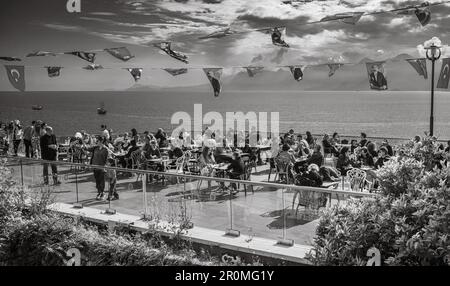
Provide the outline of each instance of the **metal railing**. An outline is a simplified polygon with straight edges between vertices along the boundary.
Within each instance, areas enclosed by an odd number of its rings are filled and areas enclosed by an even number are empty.
[[[245,180],[236,180],[227,178],[202,176],[182,173],[112,167],[60,161],[51,161],[18,157],[0,157],[7,159],[8,166],[14,170],[15,178],[24,186],[28,186],[31,191],[38,186],[42,186],[42,166],[45,164],[57,166],[62,184],[54,187],[56,201],[70,203],[75,207],[92,206],[111,214],[117,212],[135,214],[140,208],[143,219],[160,220],[163,214],[170,218],[166,221],[177,219],[185,222],[190,219],[197,226],[222,230],[225,228],[226,234],[238,236],[249,231],[249,237],[257,236],[277,239],[282,244],[293,245],[293,238],[300,239],[303,245],[306,238],[301,221],[317,218],[318,210],[304,206],[304,212],[298,213],[300,198],[305,195],[330,198],[325,207],[329,206],[334,195],[339,201],[350,196],[357,197],[373,197],[378,194],[336,189],[330,189]],[[119,200],[100,201],[94,200],[95,186],[92,176],[92,170],[113,171],[117,174],[116,186],[120,185]],[[230,188],[231,184],[246,186],[245,196],[240,193],[233,193]],[[201,189],[206,184],[218,189],[223,189],[223,193],[214,191],[207,192],[209,188]],[[155,178],[154,183],[149,184],[148,178]],[[132,177],[120,176],[133,173]],[[313,211],[313,215],[309,218],[309,211]],[[247,190],[253,194],[247,197]],[[298,203],[294,212],[296,198]],[[49,178],[51,178],[51,172],[49,167]],[[310,238],[315,234],[309,233]]]

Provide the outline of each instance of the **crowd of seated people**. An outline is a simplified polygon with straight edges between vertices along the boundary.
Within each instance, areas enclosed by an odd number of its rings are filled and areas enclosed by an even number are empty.
[[[278,137],[260,138],[260,134],[256,130],[246,133],[242,131],[228,134],[222,138],[221,134],[207,128],[195,140],[191,139],[190,134],[182,131],[174,138],[169,137],[163,129],[159,128],[154,135],[146,130],[141,136],[135,128],[129,132],[116,136],[106,125],[102,125],[99,131],[100,135],[105,139],[105,146],[113,154],[120,154],[118,164],[124,168],[132,168],[132,153],[141,150],[143,159],[148,160],[160,158],[167,153],[170,159],[174,160],[183,156],[187,150],[197,149],[211,155],[212,160],[200,155],[198,162],[202,169],[209,170],[206,175],[214,174],[209,166],[219,163],[232,164],[234,159],[233,152],[240,149],[240,153],[247,153],[251,162],[260,160],[260,150],[248,143],[255,141],[259,144],[270,146],[267,157],[272,158],[285,165],[289,165],[298,175],[308,171],[307,166],[316,165],[323,181],[330,181],[337,180],[339,175],[346,176],[348,169],[366,167],[375,170],[379,169],[392,157],[398,154],[385,138],[379,145],[369,139],[365,133],[361,133],[359,140],[341,140],[339,133],[334,132],[331,137],[325,133],[321,142],[316,140],[309,130],[302,135],[297,133],[292,129]],[[44,132],[46,123],[37,121],[33,121],[31,125],[22,126],[19,122],[13,120],[10,124],[0,123],[0,154],[16,154],[18,146],[23,138],[24,145],[34,137],[40,138]],[[71,138],[68,145],[71,150],[81,150],[87,159],[89,147],[96,145],[97,139],[82,129]],[[442,154],[436,157],[434,165],[440,168],[447,164],[450,152],[450,141],[439,146]],[[418,152],[423,146],[423,139],[419,136],[415,136],[413,140],[413,152]],[[324,165],[324,159],[330,153],[334,158],[334,167],[328,166],[329,160]],[[164,170],[159,164],[157,170],[162,171]],[[217,140],[222,141],[222,145],[216,144]],[[235,169],[240,170],[235,163]],[[309,171],[314,171],[315,167]]]

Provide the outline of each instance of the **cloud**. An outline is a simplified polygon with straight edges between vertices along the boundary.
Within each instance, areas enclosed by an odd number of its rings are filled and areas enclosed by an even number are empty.
[[[450,56],[450,46],[446,44],[443,44],[439,37],[434,37],[426,41],[422,44],[417,45],[417,50],[421,57],[426,57],[426,49],[424,48],[427,48],[434,44],[435,45],[439,47],[441,47],[441,58]]]

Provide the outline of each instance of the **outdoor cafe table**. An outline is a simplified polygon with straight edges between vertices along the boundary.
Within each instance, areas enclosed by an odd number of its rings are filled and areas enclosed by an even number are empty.
[[[271,149],[271,146],[269,145],[256,145],[255,148],[259,149],[261,151],[267,151]]]
[[[212,165],[212,167],[216,172],[216,176],[220,178],[225,178],[225,175],[228,168],[230,164],[228,163],[221,163],[223,164],[218,164]],[[225,184],[223,183],[219,183],[219,189],[218,187],[217,191],[222,191],[222,192],[226,190]]]

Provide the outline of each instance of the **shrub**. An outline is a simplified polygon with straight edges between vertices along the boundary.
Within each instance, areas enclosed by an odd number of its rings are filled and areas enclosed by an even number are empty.
[[[175,252],[170,248],[160,246],[156,248],[152,245],[152,241],[138,235],[134,236],[123,233],[103,233],[94,227],[87,227],[82,223],[73,223],[56,214],[46,214],[27,220],[22,219],[9,222],[0,245],[3,254],[0,258],[0,264],[7,265],[40,265],[44,266],[55,265],[65,265],[67,249],[76,248],[80,250],[82,257],[82,265],[115,266],[128,266],[137,265],[141,266],[160,265],[215,265],[219,263],[216,259],[204,260],[193,251],[189,249]]]
[[[307,256],[315,265],[365,265],[367,261],[366,253],[369,248],[374,247],[379,248],[383,265],[450,265],[450,227],[450,168],[443,167],[441,163],[442,154],[432,138],[427,138],[420,150],[413,150],[411,146],[404,146],[402,154],[399,158],[393,158],[377,173],[380,181],[380,196],[375,198],[351,199],[345,204],[337,205],[332,208],[325,210],[317,228],[312,252]]]
[[[81,251],[82,265],[102,265],[106,266],[119,265],[223,265],[218,259],[210,256],[203,251],[197,252],[193,251],[189,244],[180,240],[176,234],[170,246],[151,231],[142,235],[118,230],[112,233],[83,221],[76,222],[61,215],[47,211],[47,206],[51,201],[51,189],[45,188],[34,190],[25,190],[14,181],[10,170],[5,167],[5,161],[0,161],[0,265],[9,266],[64,266],[67,260],[66,251],[74,247]],[[186,209],[182,209],[181,222],[187,224],[189,217]]]

